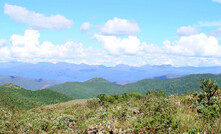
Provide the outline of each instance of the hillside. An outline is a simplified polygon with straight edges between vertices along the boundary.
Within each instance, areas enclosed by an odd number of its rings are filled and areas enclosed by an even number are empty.
[[[104,79],[100,78],[94,78],[84,82],[67,82],[63,84],[56,85],[49,88],[51,89],[58,92],[65,94],[72,97],[76,99],[87,98],[93,98],[97,96],[99,94],[104,94],[102,93],[110,94],[114,93],[112,92],[119,88],[119,86],[108,81]]]
[[[138,92],[144,94],[150,89],[164,89],[167,93],[168,94],[183,94],[186,92],[190,92],[194,90],[198,90],[198,89],[201,84],[200,79],[204,78],[210,78],[217,81],[220,85],[221,83],[221,75],[205,74],[192,74],[194,75],[190,75],[178,78],[172,79],[146,79],[139,81],[135,83],[126,84],[126,85],[120,87],[119,93],[132,92]]]
[[[0,105],[5,107],[12,108],[16,108],[14,107],[21,109],[29,109],[43,105],[53,104],[58,103],[65,102],[71,100],[72,100],[72,98],[63,94],[53,91],[49,89],[46,89],[34,91],[28,90],[12,84],[6,84],[1,86],[0,87]]]
[[[197,90],[200,85],[200,79],[205,78],[212,78],[213,80],[217,80],[218,83],[221,83],[221,75],[203,74],[193,74],[195,75],[190,75],[178,78],[170,79],[146,79],[138,81],[137,82],[124,85],[117,85],[100,78],[96,78],[83,82],[68,82],[63,84],[57,85],[50,87],[50,89],[51,89],[58,92],[63,93],[72,97],[80,99],[91,98],[93,98],[100,94],[120,94],[132,92],[136,92],[140,93],[144,95],[148,90],[160,89],[164,89],[167,93],[168,94],[182,94],[188,91],[189,92],[193,90]]]
[[[35,79],[27,78],[16,76],[0,76],[0,85],[9,84],[13,84],[17,85],[26,89],[32,90],[36,90],[46,88],[50,86],[54,86],[52,85],[63,83],[58,81],[53,80],[49,80],[41,79],[42,78],[38,79]]]

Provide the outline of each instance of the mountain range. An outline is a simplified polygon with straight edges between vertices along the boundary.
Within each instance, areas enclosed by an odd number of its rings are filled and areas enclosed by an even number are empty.
[[[111,67],[100,65],[75,64],[67,63],[55,63],[57,64],[43,62],[34,64],[30,63],[14,62],[0,62],[0,75],[9,76],[18,76],[28,78],[36,79],[55,80],[60,82],[75,81],[85,81],[92,78],[97,77],[103,78],[109,81],[119,83],[125,84],[148,78],[166,79],[171,78],[175,78],[186,75],[193,74],[209,73],[216,74],[221,74],[221,66],[209,67],[193,67],[189,66],[183,67],[174,67],[170,65],[146,65],[138,67],[130,66],[121,64]]]
[[[169,79],[145,79],[132,83],[121,85],[111,82],[102,78],[93,78],[83,82],[66,82],[62,84],[55,85],[48,88],[35,91],[28,90],[13,84],[5,84],[0,86],[0,106],[11,107],[9,106],[25,109],[29,109],[40,106],[64,102],[74,99],[83,99],[94,98],[101,94],[120,94],[136,92],[145,95],[148,91],[157,89],[161,89],[165,91],[167,95],[172,94],[183,94],[187,92],[198,91],[201,84],[200,79],[211,78],[212,80],[216,80],[219,85],[221,82],[221,75],[205,74],[193,74],[177,78]]]
[[[0,74],[0,85],[9,84],[13,84],[17,85],[26,89],[33,90],[43,89],[57,84],[61,84],[62,83],[61,81],[51,80],[46,80],[41,78],[37,79],[33,78],[26,78],[18,76],[1,76]]]

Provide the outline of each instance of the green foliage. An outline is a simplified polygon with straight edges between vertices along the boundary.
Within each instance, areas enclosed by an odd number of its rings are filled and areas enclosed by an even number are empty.
[[[71,100],[72,100],[72,98],[63,94],[47,89],[34,91],[28,90],[25,89],[15,85],[9,84],[4,85],[0,86],[0,106],[3,106],[8,108],[12,110],[13,109],[30,109],[35,107],[39,107],[39,106],[52,104],[64,102]]]
[[[4,108],[0,108],[0,133],[86,133],[89,128],[92,128],[103,133],[169,133],[221,133],[221,127],[220,129],[221,122],[220,118],[214,118],[212,123],[209,119],[201,118],[202,113],[196,113],[197,107],[191,107],[193,96],[189,94],[180,96],[176,95],[172,95],[168,96],[160,95],[158,91],[153,91],[148,94],[138,99],[139,94],[134,93],[130,96],[132,94],[112,95],[100,95],[95,99],[90,99],[84,104],[74,104],[66,105],[70,103],[64,104],[59,104],[63,106],[61,108],[56,105],[32,109],[27,111],[20,111],[13,114],[11,110]],[[114,98],[114,103],[110,103],[110,98]],[[100,99],[104,101],[105,105],[101,105]]]
[[[137,82],[124,85],[117,85],[101,78],[94,78],[84,82],[68,82],[63,84],[57,85],[51,87],[49,88],[53,90],[67,95],[76,99],[83,99],[94,98],[101,94],[116,94],[118,95],[126,93],[131,93],[136,92],[141,94],[144,95],[146,94],[148,90],[153,89],[153,90],[158,89],[164,89],[164,91],[167,95],[174,94],[185,94],[186,92],[190,92],[194,90],[196,91],[201,84],[199,80],[202,78],[211,78],[215,80],[217,80],[217,82],[221,83],[221,75],[203,74],[192,74],[194,75],[190,75],[178,78],[172,79],[146,79],[138,81]]]
[[[86,102],[88,108],[92,108],[96,110],[98,108],[99,104],[99,99],[95,98],[97,99],[93,99],[87,100],[87,104]]]
[[[200,87],[203,92],[203,94],[200,94],[199,99],[199,103],[205,99],[206,99],[207,103],[207,105],[212,105],[211,101],[212,97],[216,97],[217,99],[217,94],[219,89],[220,90],[217,83],[216,82],[215,80],[213,83],[211,79],[201,79],[202,85]]]
[[[118,103],[124,101],[126,101],[132,98],[137,99],[141,99],[142,97],[143,96],[139,93],[125,93],[121,95],[109,95],[101,94],[96,97],[98,98],[100,103],[103,105],[106,103],[110,103],[112,104],[117,102]]]
[[[143,96],[139,93],[128,93],[128,95],[131,99],[131,97],[138,99],[141,99],[142,97]]]
[[[118,89],[119,86],[112,83],[108,81],[101,78],[94,78],[84,82],[67,82],[63,84],[57,85],[50,87],[50,89],[51,89],[58,92],[65,94],[76,99],[82,99],[95,98],[100,94],[114,94],[115,89]]]
[[[211,79],[201,79],[202,85],[200,87],[200,91],[199,93],[195,93],[194,96],[197,97],[197,101],[196,105],[197,107],[197,111],[203,115],[203,117],[207,119],[208,120],[213,120],[220,117],[221,111],[221,105],[220,94],[220,90],[216,81],[212,81]]]
[[[100,94],[97,98],[86,100],[84,104],[79,102],[83,100],[70,101],[65,103],[35,108],[28,110],[14,110],[13,104],[18,103],[24,104],[24,101],[17,101],[17,99],[11,97],[9,101],[3,101],[5,105],[10,104],[12,108],[6,107],[0,107],[0,133],[86,133],[93,130],[100,133],[138,133],[142,134],[147,133],[157,133],[161,134],[166,133],[181,133],[185,134],[206,133],[214,133],[216,134],[221,133],[221,116],[220,90],[217,91],[211,99],[209,104],[205,94],[207,94],[204,89],[201,90],[204,92],[197,92],[192,94],[178,95],[165,95],[164,91],[160,89],[157,89],[152,91],[148,91],[145,96],[142,96],[138,93],[125,93],[121,95],[112,95]],[[19,87],[12,85],[4,85],[4,93],[9,92],[13,89],[19,91],[14,91],[20,98],[23,95],[19,95],[20,89],[25,95],[27,91]],[[41,94],[46,94],[50,93],[50,89],[48,92],[40,93]],[[204,88],[209,87],[207,86],[212,84],[206,84],[203,88]],[[212,81],[208,83],[214,83]]]
[[[155,89],[154,91],[152,90],[147,91],[146,95],[154,95],[159,97],[162,96],[166,96],[166,92],[162,89]]]

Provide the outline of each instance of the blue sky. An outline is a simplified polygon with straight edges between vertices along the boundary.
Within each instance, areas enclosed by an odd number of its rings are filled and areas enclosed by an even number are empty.
[[[1,0],[0,3],[0,61],[38,62],[62,62],[96,64],[101,64],[110,66],[118,64],[125,64],[137,66],[148,64],[155,65],[166,64],[170,64],[174,66],[216,66],[221,65],[221,47],[220,43],[221,29],[221,0],[179,0],[175,1],[169,0],[113,0],[109,1],[99,0],[67,0],[63,1],[59,0],[48,1],[42,0],[25,0],[21,1],[7,0]]]

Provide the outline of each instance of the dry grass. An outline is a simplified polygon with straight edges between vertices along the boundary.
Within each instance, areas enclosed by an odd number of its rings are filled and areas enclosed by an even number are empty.
[[[86,104],[86,103],[88,99],[78,99],[76,100],[72,100],[67,102],[56,104],[45,106],[47,108],[51,108],[55,107],[58,108],[71,107],[74,105],[79,104]]]

